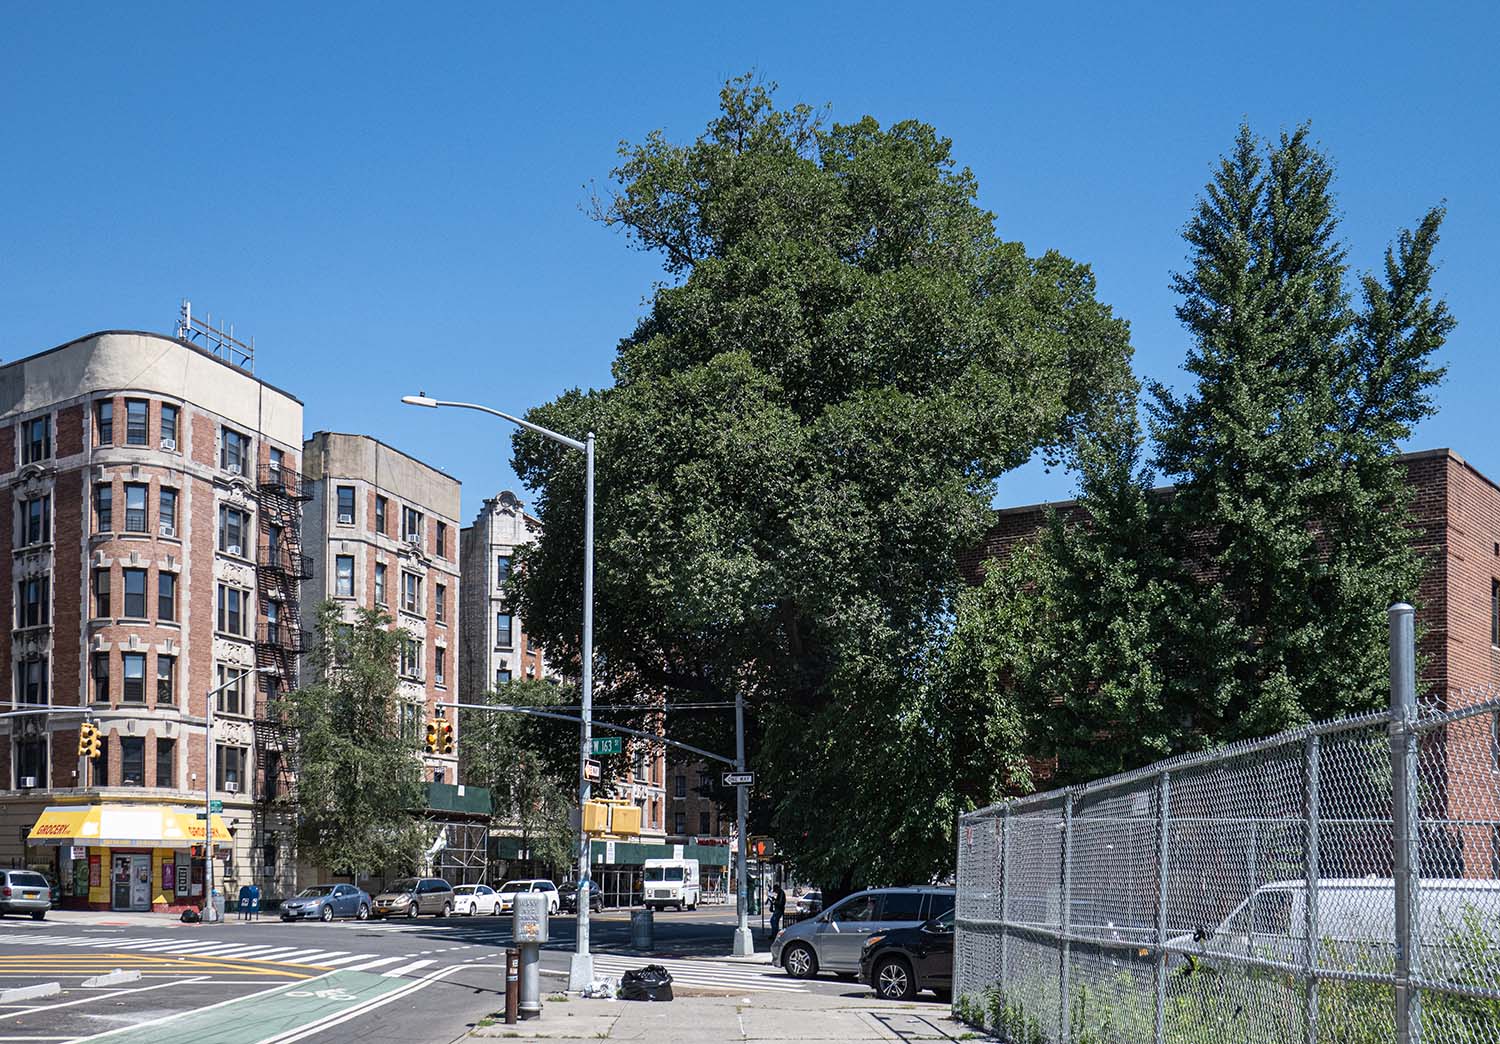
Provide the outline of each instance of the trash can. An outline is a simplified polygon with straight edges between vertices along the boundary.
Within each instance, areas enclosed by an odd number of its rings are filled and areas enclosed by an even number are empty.
[[[211,902],[216,915],[211,919],[217,922],[223,922],[225,915],[225,897],[222,891],[217,887],[213,889]]]
[[[631,912],[631,947],[638,949],[651,949],[654,945],[654,912],[648,908]]]

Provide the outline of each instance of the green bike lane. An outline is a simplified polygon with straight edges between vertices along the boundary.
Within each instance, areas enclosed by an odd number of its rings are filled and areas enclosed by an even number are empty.
[[[116,1044],[199,1044],[205,1040],[223,1044],[291,1044],[343,1025],[442,980],[460,968],[450,966],[417,978],[391,977],[355,971],[336,971],[228,1000],[78,1039]]]

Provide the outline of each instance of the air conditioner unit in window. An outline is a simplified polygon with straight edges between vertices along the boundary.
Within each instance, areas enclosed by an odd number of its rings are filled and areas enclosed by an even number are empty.
[[[345,525],[352,525],[354,520],[352,514],[340,513],[338,516],[338,523]]]
[[[20,785],[21,789],[32,789],[36,787],[37,783],[37,778],[34,776],[26,776],[20,778]]]
[[[228,545],[227,549],[227,553],[236,556],[240,556],[242,552],[241,545]]]
[[[239,788],[237,781],[229,780],[231,781],[226,781],[222,789],[226,792],[231,793],[237,793]]]
[[[162,522],[159,526],[159,535],[163,537],[171,537],[175,538],[176,534],[174,525]]]
[[[160,440],[160,446],[162,450],[175,451],[177,448],[177,444],[175,438],[169,438],[165,437]]]

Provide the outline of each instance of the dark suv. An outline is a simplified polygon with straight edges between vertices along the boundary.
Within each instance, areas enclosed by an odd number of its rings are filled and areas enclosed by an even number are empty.
[[[911,1000],[919,990],[930,989],[943,1001],[951,999],[954,952],[954,913],[952,909],[918,926],[878,932],[868,937],[863,946],[860,959],[860,980],[872,986],[883,1000]]]

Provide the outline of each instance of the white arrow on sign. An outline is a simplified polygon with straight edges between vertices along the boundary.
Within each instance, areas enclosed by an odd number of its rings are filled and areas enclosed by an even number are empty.
[[[725,786],[753,786],[754,782],[754,773],[750,772],[727,772],[722,775],[722,781]]]

